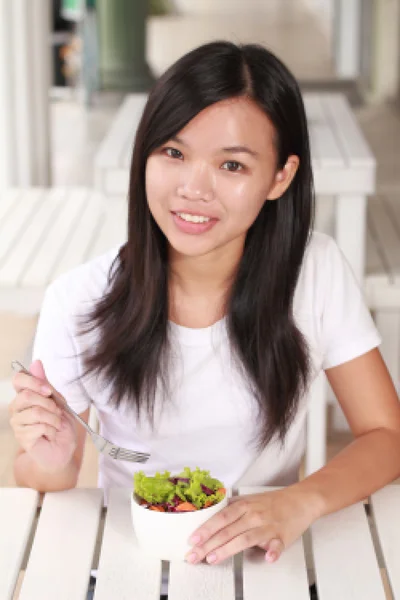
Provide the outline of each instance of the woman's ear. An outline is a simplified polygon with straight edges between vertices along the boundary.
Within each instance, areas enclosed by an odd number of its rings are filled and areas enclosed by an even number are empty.
[[[284,167],[276,172],[275,177],[269,192],[267,196],[267,200],[275,200],[279,198],[283,195],[290,185],[298,169],[300,162],[298,156],[294,155],[290,155]]]

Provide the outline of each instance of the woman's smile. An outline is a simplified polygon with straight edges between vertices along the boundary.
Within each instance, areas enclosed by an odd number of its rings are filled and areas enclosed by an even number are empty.
[[[219,219],[197,213],[176,211],[171,213],[175,224],[180,231],[186,234],[193,235],[197,235],[205,233],[214,227],[217,223]]]

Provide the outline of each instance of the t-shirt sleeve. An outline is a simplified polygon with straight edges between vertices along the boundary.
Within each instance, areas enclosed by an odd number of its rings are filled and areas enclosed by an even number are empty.
[[[322,266],[321,280],[324,281],[322,320],[322,336],[323,368],[327,369],[346,362],[360,356],[376,347],[382,342],[364,298],[362,291],[346,259],[334,240],[329,238]]]
[[[39,359],[42,361],[47,378],[54,388],[61,393],[73,410],[78,413],[84,412],[90,405],[90,398],[80,380],[80,368],[79,353],[72,329],[72,319],[62,307],[60,292],[52,283],[46,291],[38,321],[33,350],[33,360]]]

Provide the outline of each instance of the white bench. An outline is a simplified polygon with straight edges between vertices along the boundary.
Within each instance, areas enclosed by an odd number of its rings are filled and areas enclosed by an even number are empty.
[[[134,139],[136,132],[147,98],[147,94],[133,94],[127,96],[116,113],[111,125],[94,158],[94,184],[96,188],[110,198],[127,196],[129,181],[129,172]]]
[[[396,386],[400,390],[400,192],[388,194],[380,194],[370,199],[368,206],[367,268],[367,274],[365,289],[368,303],[374,315],[375,320],[382,337],[382,353]]]
[[[28,188],[26,189],[10,189],[0,195],[0,310],[32,314],[39,313],[45,290],[51,281],[61,274],[123,242],[126,236],[126,225],[127,205],[124,201],[109,204],[99,192],[85,188]]]
[[[83,188],[30,188],[9,190],[0,195],[0,310],[28,314],[38,314],[46,288],[56,277],[82,263],[93,258],[122,243],[126,237],[127,206],[125,201],[108,203],[99,192]],[[13,393],[10,380],[0,381],[0,403],[7,402],[12,398]],[[90,424],[95,430],[98,426],[96,411],[92,409],[90,415]],[[31,349],[27,348],[26,357],[13,357],[29,363]]]
[[[365,297],[382,338],[381,352],[398,391],[400,391],[400,192],[388,194],[378,194],[368,199],[366,259]],[[321,432],[326,426],[326,417],[325,402],[320,400],[326,396],[324,378],[320,377],[312,389],[312,409],[309,414],[306,466],[305,470],[308,474],[318,469],[325,459],[325,439]]]
[[[306,93],[304,97],[310,132],[312,160],[316,192],[317,196],[335,196],[335,238],[348,258],[360,282],[364,275],[365,249],[366,198],[375,191],[375,160],[344,96],[339,94]],[[126,197],[128,189],[130,163],[135,134],[147,97],[143,94],[132,94],[127,96],[118,110],[112,124],[95,157],[94,166],[95,187],[110,198]]]

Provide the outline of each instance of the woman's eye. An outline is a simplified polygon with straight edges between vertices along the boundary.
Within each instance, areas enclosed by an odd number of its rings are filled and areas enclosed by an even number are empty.
[[[164,147],[164,151],[169,157],[173,158],[177,158],[179,159],[183,158],[183,156],[181,152],[175,148],[169,147],[165,148]]]
[[[223,164],[223,168],[231,172],[237,172],[243,169],[243,165],[240,163],[236,161],[227,161]]]

